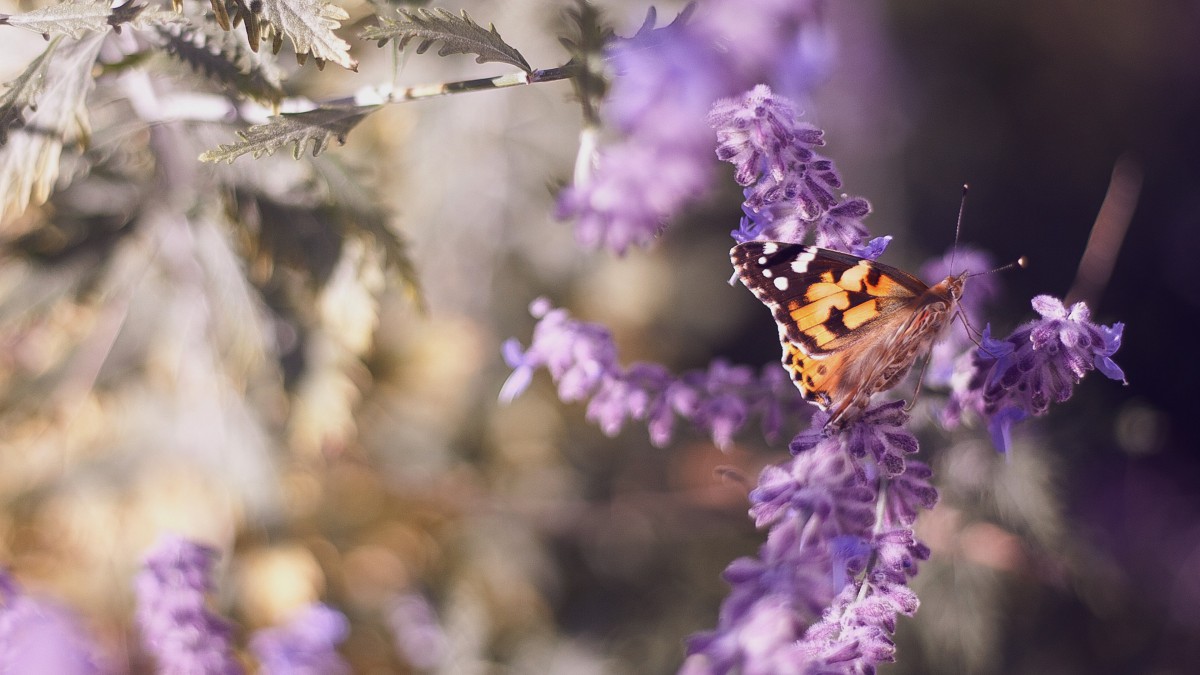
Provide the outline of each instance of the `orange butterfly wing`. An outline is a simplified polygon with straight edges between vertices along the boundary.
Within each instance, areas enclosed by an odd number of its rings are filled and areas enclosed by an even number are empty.
[[[870,396],[891,386],[908,371],[922,352],[928,349],[952,313],[956,296],[944,287],[952,278],[932,289],[917,278],[896,268],[848,254],[800,245],[775,242],[748,242],[735,246],[729,254],[740,279],[771,311],[779,326],[784,365],[804,398],[831,412],[830,424],[838,427],[867,405]],[[959,277],[956,290],[960,293],[964,277]]]

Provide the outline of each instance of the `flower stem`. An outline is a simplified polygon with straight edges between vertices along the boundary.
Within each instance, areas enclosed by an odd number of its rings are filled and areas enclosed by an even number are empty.
[[[573,76],[576,69],[573,65],[568,65],[542,70],[535,70],[531,72],[518,71],[490,78],[484,78],[453,82],[418,85],[393,91],[388,96],[388,102],[402,102],[454,94],[474,92],[566,79]]]

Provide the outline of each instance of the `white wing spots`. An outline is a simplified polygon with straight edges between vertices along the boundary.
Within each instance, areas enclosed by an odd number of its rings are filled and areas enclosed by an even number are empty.
[[[772,277],[773,273],[769,268],[764,268],[761,272],[764,277],[768,278]]]
[[[762,247],[762,251],[764,255],[771,255],[777,252],[779,248],[777,242],[765,242]],[[765,258],[760,259],[760,264],[765,264]]]
[[[810,250],[804,250],[792,263],[791,267],[794,272],[798,274],[806,273],[808,264],[815,259],[816,255],[814,251]]]
[[[765,266],[767,264],[767,260],[768,260],[766,256],[760,256],[757,261],[757,264],[761,266]]]
[[[786,291],[788,287],[788,279],[785,277],[778,277],[774,279],[774,284],[777,289],[781,291]]]

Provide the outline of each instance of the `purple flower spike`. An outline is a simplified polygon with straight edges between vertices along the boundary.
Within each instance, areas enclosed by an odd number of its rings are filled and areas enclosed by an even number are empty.
[[[519,343],[512,339],[504,344],[504,357],[515,370],[501,390],[501,400],[510,401],[521,394],[530,381],[534,368],[546,367],[558,384],[559,396],[563,401],[570,402],[588,398],[595,392],[606,376],[616,368],[616,353],[611,334],[598,324],[589,324],[572,320],[564,309],[552,309],[547,299],[539,298],[529,305],[531,314],[540,320],[535,330],[531,347],[522,354]]]
[[[708,434],[719,447],[725,448],[755,414],[761,417],[764,431],[769,437],[777,434],[784,418],[803,414],[808,408],[780,368],[771,365],[758,374],[746,367],[714,361],[706,371],[690,371],[676,377],[660,364],[636,363],[628,367],[620,367],[611,334],[601,326],[573,320],[565,310],[551,308],[547,301],[540,299],[531,304],[531,314],[540,319],[528,350],[512,339],[503,345],[504,358],[514,370],[500,392],[501,401],[510,401],[526,389],[536,369],[546,368],[557,384],[559,396],[564,402],[589,399],[586,416],[610,436],[618,434],[628,419],[647,423],[652,442],[660,447],[671,440],[676,415]]]
[[[146,649],[157,658],[159,673],[212,673],[226,675],[240,674],[242,670],[232,653],[232,626],[206,608],[206,594],[212,590],[211,574],[218,554],[216,550],[176,536],[165,536],[148,554],[142,570],[135,579],[135,588],[138,600],[136,615]]]
[[[389,617],[389,623],[394,633],[397,652],[402,658],[415,668],[421,670],[433,670],[443,663],[449,649],[449,642],[433,608],[425,597],[416,593],[408,593],[398,597],[393,603]]]
[[[259,630],[251,641],[251,649],[261,664],[261,672],[267,675],[339,675],[351,672],[349,666],[336,651],[336,647],[346,638],[349,630],[349,623],[343,614],[325,605],[318,603],[305,608],[283,626]]]
[[[647,246],[658,236],[671,215],[709,189],[714,171],[710,161],[711,131],[705,123],[705,114],[712,102],[727,91],[722,64],[715,51],[691,32],[685,15],[667,27],[655,30],[653,12],[641,30],[630,39],[614,41],[608,55],[616,75],[603,110],[605,121],[623,135],[619,141],[599,149],[583,148],[578,159],[574,184],[559,196],[558,217],[576,219],[576,236],[582,246],[606,248],[620,254],[632,246]]]
[[[91,675],[103,672],[96,649],[72,612],[60,605],[24,594],[12,578],[4,570],[0,570],[0,674],[37,673],[53,673],[63,675]]]
[[[559,199],[557,214],[560,219],[576,218],[576,237],[580,245],[590,248],[605,248],[619,254],[634,246],[646,247],[659,236],[671,214],[680,208],[694,195],[706,189],[710,181],[711,169],[700,157],[707,157],[707,143],[698,152],[692,147],[631,139],[604,149],[592,159],[594,166],[588,179],[564,190]]]
[[[947,422],[956,423],[967,409],[987,417],[989,430],[998,449],[1006,453],[1010,447],[1012,425],[1024,419],[1045,414],[1051,403],[1060,403],[1070,398],[1074,387],[1087,372],[1095,369],[1111,379],[1124,381],[1123,372],[1112,359],[1120,344],[1124,326],[1120,322],[1108,327],[1090,322],[1090,312],[1083,302],[1076,303],[1068,309],[1056,298],[1044,295],[1033,298],[1032,305],[1042,318],[1024,324],[1002,341],[993,339],[989,326],[985,328],[981,347],[974,352],[969,376],[959,379],[967,384],[956,389],[946,410]]]
[[[809,90],[828,68],[830,40],[819,2],[719,0],[694,13],[687,9],[670,25],[655,30],[655,14],[652,9],[641,29],[631,38],[612,41],[606,55],[615,74],[601,112],[605,125],[618,134],[618,140],[598,150],[587,133],[576,166],[574,185],[560,194],[558,216],[575,218],[577,238],[584,245],[622,252],[631,246],[647,246],[661,233],[669,217],[708,192],[712,182],[712,131],[705,118],[714,102],[775,77],[796,94]],[[821,214],[839,202],[829,190],[840,184],[829,162],[817,159],[795,185]],[[805,130],[797,139],[812,143],[819,142],[819,131]],[[826,227],[841,228],[839,223],[829,222]],[[784,121],[793,124],[794,114]]]
[[[824,78],[834,56],[832,31],[824,19],[826,2],[822,0],[711,0],[701,4],[696,21],[697,29],[723,48],[735,79],[743,83],[742,89],[748,88],[750,84],[767,81],[781,82],[788,86],[786,92],[792,95],[800,94]]]
[[[831,161],[820,156],[813,150],[824,143],[821,130],[798,122],[796,109],[787,99],[774,95],[766,85],[759,85],[739,98],[717,101],[708,116],[717,133],[717,157],[735,165],[737,182],[746,187],[743,209],[746,216],[733,236],[739,242],[760,239],[801,243],[809,233],[814,233],[817,246],[850,252],[865,243],[867,231],[861,220],[871,210],[865,199],[838,196],[843,183]]]
[[[877,664],[895,659],[892,638],[898,614],[912,615],[918,607],[917,596],[905,585],[930,550],[914,538],[912,528],[918,509],[933,507],[937,499],[926,465],[905,458],[917,450],[915,438],[903,428],[909,417],[896,402],[869,408],[853,426],[836,435],[825,435],[825,414],[815,414],[810,431],[798,435],[791,445],[795,456],[787,464],[765,468],[751,496],[751,514],[759,527],[769,528],[767,539],[756,558],[742,558],[729,565],[724,576],[733,588],[722,607],[717,629],[691,637],[683,673],[872,673]]]

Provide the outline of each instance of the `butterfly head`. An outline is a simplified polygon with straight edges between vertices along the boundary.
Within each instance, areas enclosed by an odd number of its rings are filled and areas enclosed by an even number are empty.
[[[929,290],[935,295],[940,297],[949,299],[952,304],[957,304],[962,297],[969,272],[965,271],[957,275],[950,275],[934,286]]]

